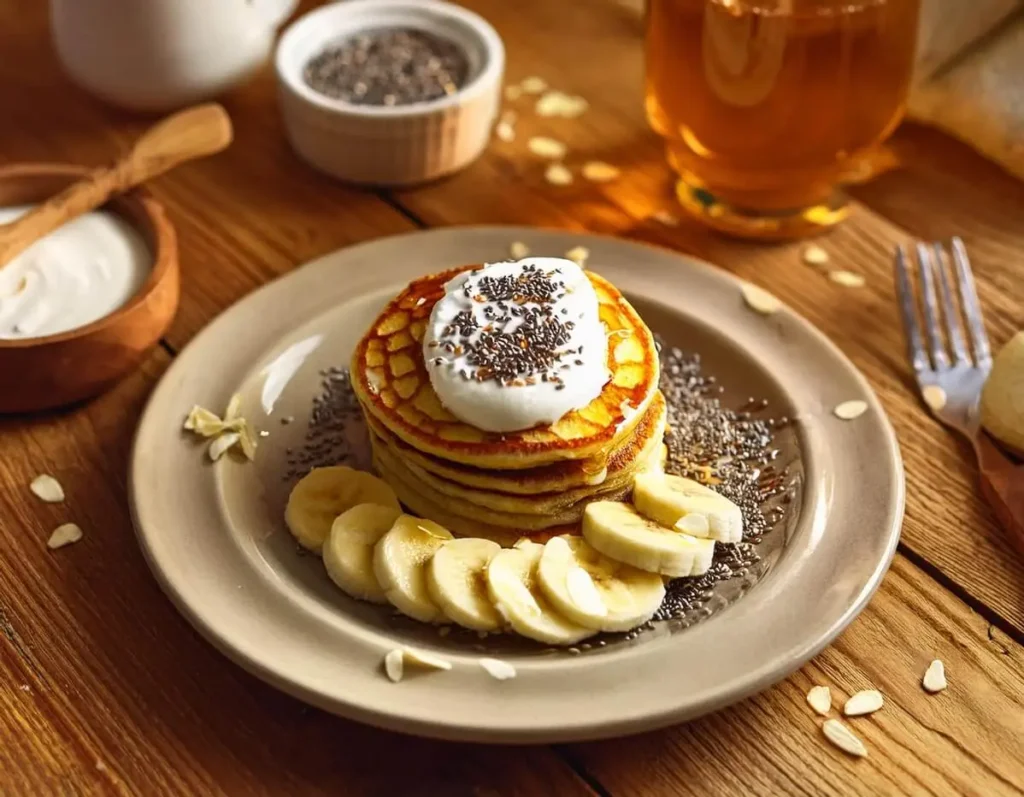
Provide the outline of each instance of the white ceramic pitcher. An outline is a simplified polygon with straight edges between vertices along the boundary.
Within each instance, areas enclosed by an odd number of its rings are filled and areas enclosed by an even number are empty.
[[[268,58],[276,29],[293,10],[298,0],[50,0],[52,30],[58,56],[72,79],[82,87],[110,103],[135,110],[166,111],[212,97],[243,81]]]

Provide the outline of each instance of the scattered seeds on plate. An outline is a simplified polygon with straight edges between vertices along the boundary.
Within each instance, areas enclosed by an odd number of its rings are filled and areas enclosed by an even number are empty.
[[[678,226],[679,222],[678,217],[669,211],[665,210],[658,210],[649,217],[662,225],[673,227]]]
[[[217,461],[233,446],[239,442],[240,438],[240,433],[236,432],[225,432],[214,439],[210,444],[208,448],[208,456],[213,461]]]
[[[806,699],[811,708],[820,715],[827,716],[831,709],[832,701],[830,689],[828,686],[813,686],[806,695]]]
[[[536,76],[531,76],[524,79],[519,86],[521,93],[530,94],[542,94],[547,88],[548,84],[543,78]]]
[[[530,152],[539,157],[555,160],[559,160],[565,157],[567,149],[564,143],[552,138],[543,136],[536,136],[529,139],[528,144],[528,148]]]
[[[850,697],[846,702],[843,709],[844,715],[849,717],[867,715],[875,712],[882,708],[884,701],[882,694],[877,690],[861,690]]]
[[[577,246],[565,252],[564,258],[572,261],[582,268],[584,268],[590,253],[586,247],[582,246]]]
[[[510,246],[509,250],[511,257],[517,260],[522,259],[528,256],[530,252],[529,247],[524,243],[520,241],[515,241]]]
[[[614,180],[620,176],[620,170],[616,167],[610,164],[600,161],[591,161],[584,164],[581,170],[582,176],[587,180],[600,183],[607,182]]]
[[[927,385],[922,390],[922,396],[924,401],[933,411],[938,412],[944,407],[947,401],[947,396],[943,388],[937,385]]]
[[[822,248],[815,244],[808,244],[802,251],[802,259],[805,264],[816,266],[821,266],[827,264],[830,259],[828,253]]]
[[[76,523],[65,523],[55,529],[48,540],[46,545],[51,549],[57,549],[76,542],[82,539],[84,535],[82,530]]]
[[[822,730],[827,739],[834,745],[845,752],[856,757],[867,757],[867,749],[861,740],[845,725],[841,721],[834,719],[827,719],[822,726]]]
[[[505,87],[504,92],[505,98],[510,101],[515,101],[522,95],[523,91],[521,86],[512,84]]]
[[[439,670],[446,671],[452,668],[451,663],[444,659],[424,651],[420,651],[407,647],[400,647],[392,650],[385,656],[384,661],[385,673],[392,682],[399,682],[403,678],[406,664],[429,670]]]
[[[516,677],[517,671],[512,665],[505,661],[493,658],[480,658],[479,664],[489,675],[498,680],[508,680]]]
[[[829,272],[829,279],[834,282],[845,287],[850,287],[855,288],[864,286],[866,280],[862,275],[843,270],[837,270]]]
[[[781,303],[776,297],[758,286],[748,283],[744,283],[741,288],[744,301],[750,308],[763,315],[769,315],[774,313],[780,309]]]
[[[41,500],[48,503],[59,503],[65,500],[65,494],[61,484],[53,477],[47,474],[41,474],[34,479],[30,485],[30,490]]]
[[[866,402],[859,400],[850,400],[839,404],[833,410],[833,414],[838,418],[845,420],[852,420],[857,418],[864,414],[868,407]]]
[[[947,688],[947,683],[943,661],[935,659],[931,662],[924,674],[922,682],[923,687],[928,693],[935,694]]]
[[[570,95],[555,90],[551,90],[544,93],[535,104],[535,111],[538,116],[546,118],[552,117],[575,118],[583,114],[589,108],[589,103],[582,97]]]
[[[571,171],[561,163],[553,163],[545,170],[545,180],[551,184],[562,186],[573,184],[573,176]]]
[[[514,141],[516,136],[515,129],[512,123],[505,121],[500,121],[495,128],[495,134],[498,139],[506,143],[510,143]]]

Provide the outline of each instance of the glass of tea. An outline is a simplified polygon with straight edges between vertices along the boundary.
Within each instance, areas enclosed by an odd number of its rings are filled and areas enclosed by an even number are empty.
[[[669,164],[678,175],[677,196],[687,212],[715,228],[748,238],[786,238],[812,234],[837,223],[845,216],[845,199],[839,187],[852,176],[870,169],[871,157],[902,117],[913,66],[920,0],[647,0],[646,39],[646,112],[651,125],[666,140]]]

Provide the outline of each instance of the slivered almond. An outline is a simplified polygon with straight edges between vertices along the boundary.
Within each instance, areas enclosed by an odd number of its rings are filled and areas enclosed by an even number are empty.
[[[528,140],[528,148],[533,154],[546,159],[559,160],[565,157],[567,149],[563,143],[555,139],[544,136],[534,136]]]
[[[932,661],[923,676],[922,685],[927,692],[934,694],[939,692],[947,688],[947,682],[943,662],[937,659]]]
[[[855,288],[864,286],[866,280],[862,275],[843,270],[837,270],[829,273],[829,279],[834,282],[845,287],[850,287]]]
[[[609,182],[619,177],[621,172],[618,168],[610,164],[600,161],[591,161],[584,164],[581,170],[582,176],[587,180],[594,182]]]
[[[589,103],[582,97],[570,95],[560,91],[549,90],[540,97],[535,105],[535,113],[541,117],[552,117],[575,118],[583,114],[589,108]]]
[[[820,715],[826,716],[831,709],[832,701],[830,688],[826,686],[813,686],[807,694],[806,699],[811,708]]]
[[[590,254],[589,249],[583,246],[576,246],[565,253],[565,258],[572,261],[582,268],[585,264]]]
[[[239,432],[225,432],[214,439],[210,444],[208,448],[208,456],[213,461],[217,461],[233,446],[239,442],[240,436]]]
[[[859,400],[850,400],[839,404],[833,410],[833,414],[838,418],[845,420],[852,420],[857,418],[864,414],[868,408],[867,402]]]
[[[673,227],[678,226],[679,220],[677,216],[666,210],[659,210],[652,214],[650,218],[664,225]]]
[[[47,542],[47,547],[51,549],[57,549],[76,542],[82,539],[84,535],[82,530],[76,523],[65,523],[55,529],[51,535]]]
[[[843,709],[843,713],[847,716],[861,716],[873,713],[882,708],[884,701],[882,694],[876,690],[862,690],[851,696],[846,702]]]
[[[802,258],[803,262],[809,265],[819,266],[827,264],[830,259],[828,253],[822,248],[815,244],[809,244],[802,250]]]
[[[922,390],[922,397],[924,401],[933,411],[938,412],[946,405],[947,399],[946,392],[939,385],[927,385]]]
[[[43,501],[49,503],[59,503],[65,500],[65,494],[61,484],[53,477],[47,474],[41,474],[34,479],[30,485],[30,490],[39,498]]]
[[[863,743],[848,727],[838,720],[834,719],[827,719],[822,726],[822,730],[827,739],[838,748],[855,757],[866,757],[868,753],[867,749]]]
[[[530,251],[529,247],[524,242],[516,241],[511,244],[509,249],[511,257],[517,260],[523,259],[529,255]]]
[[[498,680],[508,680],[516,677],[517,673],[516,669],[509,663],[499,659],[491,658],[481,658],[478,663],[489,675]]]
[[[452,666],[450,662],[442,658],[426,652],[403,646],[390,651],[384,658],[384,669],[389,679],[394,682],[399,682],[403,678],[406,664],[417,666],[429,670],[451,670]]]
[[[546,90],[548,85],[546,81],[542,78],[537,76],[531,76],[526,78],[520,83],[519,87],[522,93],[529,94],[540,94]]]
[[[573,176],[571,171],[561,163],[553,163],[545,170],[545,177],[546,181],[554,185],[564,186],[572,184],[573,180]]]
[[[743,298],[746,304],[752,309],[761,314],[768,315],[775,313],[781,308],[781,303],[774,295],[755,285],[748,283],[744,283],[741,289]]]
[[[512,123],[507,121],[500,121],[495,128],[495,134],[498,139],[506,143],[510,143],[514,141],[516,137],[515,129]]]

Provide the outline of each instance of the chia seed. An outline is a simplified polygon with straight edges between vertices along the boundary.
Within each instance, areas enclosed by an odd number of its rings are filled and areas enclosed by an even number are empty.
[[[397,28],[385,28],[364,32],[330,45],[306,63],[302,77],[312,89],[326,96],[357,105],[398,106],[430,101],[454,94],[465,84],[469,76],[469,62],[465,52],[452,41],[422,30]]]

